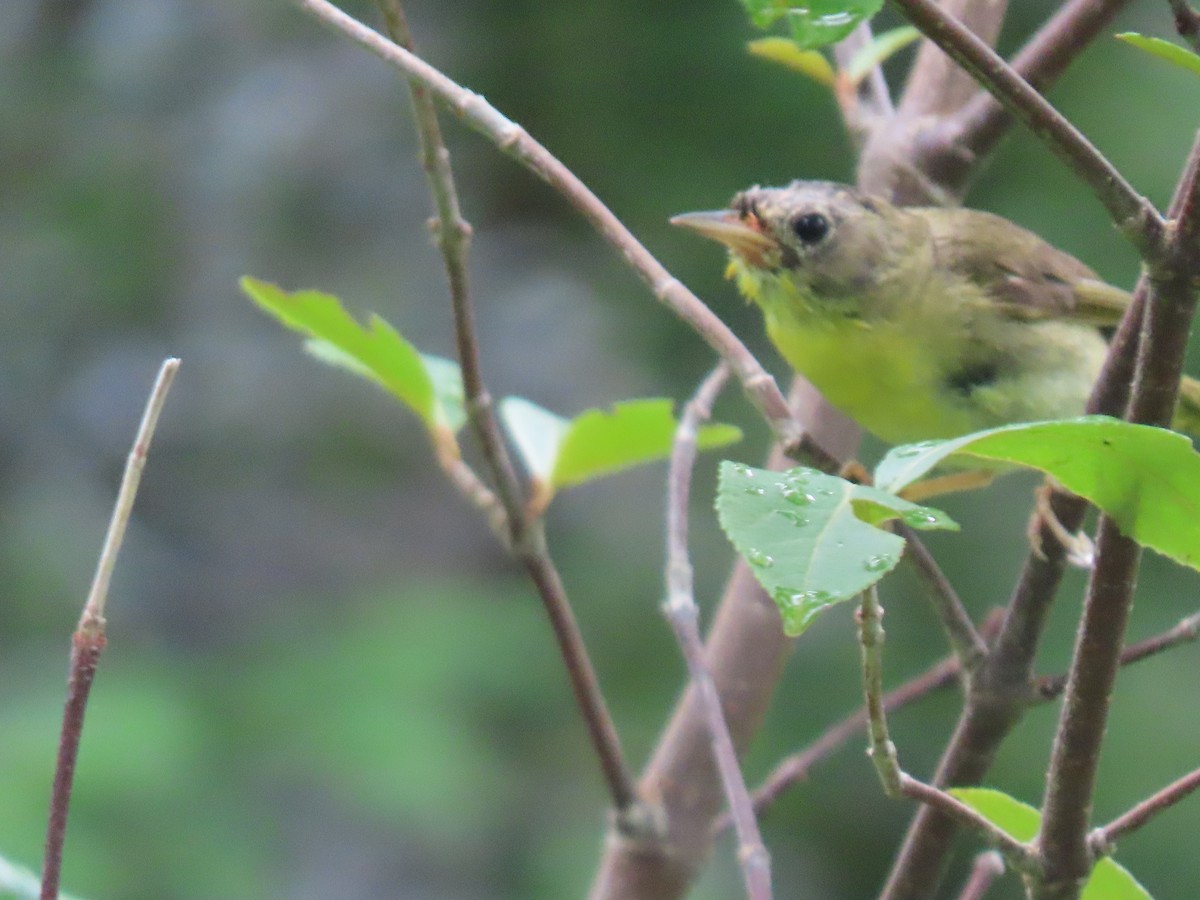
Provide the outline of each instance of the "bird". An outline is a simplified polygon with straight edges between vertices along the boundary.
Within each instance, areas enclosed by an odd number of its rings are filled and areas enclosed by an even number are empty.
[[[1089,266],[1000,215],[965,208],[903,207],[838,182],[799,180],[782,187],[752,187],[735,195],[727,209],[676,215],[670,222],[726,246],[729,254],[727,273],[745,299],[760,307],[769,337],[784,359],[831,403],[885,443],[894,445],[948,438],[1012,423],[1070,418],[1084,414],[1087,399],[1108,351],[1106,331],[1116,325],[1131,301],[1130,293],[1106,283]],[[1173,428],[1200,434],[1200,383],[1184,378]]]

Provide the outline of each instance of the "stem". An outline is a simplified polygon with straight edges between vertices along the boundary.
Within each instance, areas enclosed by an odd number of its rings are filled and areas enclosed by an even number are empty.
[[[987,644],[977,630],[960,598],[916,532],[901,521],[895,525],[896,533],[906,541],[905,555],[928,590],[940,623],[945,631],[953,652],[960,660],[962,673],[968,676],[983,662],[988,652]]]
[[[1093,833],[1091,843],[1097,853],[1108,853],[1119,838],[1140,828],[1157,815],[1184,799],[1200,787],[1200,769],[1196,769],[1136,805],[1128,811]]]
[[[721,699],[706,661],[698,625],[699,611],[694,600],[692,567],[689,559],[687,517],[690,483],[696,455],[699,424],[710,416],[711,406],[729,376],[728,368],[722,363],[705,379],[684,411],[675,435],[668,478],[667,523],[667,600],[664,611],[686,660],[691,680],[705,711],[713,752],[738,836],[738,856],[748,897],[752,900],[768,900],[772,895],[769,855],[762,841],[751,800],[738,762],[737,753],[721,707]]]
[[[168,392],[179,366],[179,359],[169,358],[162,365],[152,389],[128,457],[91,587],[72,641],[67,692],[52,789],[40,896],[42,900],[54,900],[58,897],[67,820],[75,769],[87,704],[99,659],[106,644],[104,612],[113,570],[123,541],[149,448]]]
[[[1002,105],[1036,135],[1086,183],[1108,211],[1118,228],[1149,263],[1161,257],[1163,221],[1151,204],[1133,189],[1116,168],[1063,116],[984,42],[946,12],[933,0],[892,0],[908,19],[997,98]]]
[[[1013,59],[1011,67],[1037,91],[1044,92],[1056,82],[1066,69],[1109,25],[1130,0],[1072,0],[1062,6]],[[989,154],[1012,125],[1013,119],[1005,107],[986,91],[980,91],[957,113],[931,128],[936,137],[927,139],[926,154],[947,162],[962,158],[977,160]],[[965,179],[967,172],[964,168],[959,177]],[[925,165],[935,165],[927,159]]]
[[[1130,645],[1123,649],[1120,656],[1120,666],[1124,667],[1151,657],[1181,644],[1195,642],[1200,635],[1200,612],[1183,619],[1170,629],[1159,634]],[[1034,689],[1040,698],[1047,701],[1057,698],[1065,689],[1067,678],[1065,674],[1045,676],[1037,680]]]
[[[482,96],[468,91],[419,58],[350,17],[326,0],[296,0],[300,8],[404,72],[406,76],[418,80],[438,102],[566,198],[612,247],[616,249],[664,305],[687,324],[723,359],[728,362],[750,399],[785,445],[806,453],[803,433],[775,382],[747,348],[717,316],[663,267],[580,179],[521,128],[489,104]]]
[[[868,753],[878,773],[886,794],[890,797],[900,797],[902,776],[894,743],[890,739],[883,700],[882,677],[882,650],[885,634],[882,624],[883,609],[879,603],[876,585],[872,585],[863,594],[857,617],[861,651],[863,685],[868,727],[869,745]]]
[[[977,854],[967,882],[958,896],[957,900],[982,900],[995,881],[1005,873],[1005,866],[1003,858],[997,851],[990,850]]]
[[[1174,19],[1176,31],[1191,45],[1195,52],[1200,53],[1200,14],[1191,8],[1185,0],[1168,0]]]

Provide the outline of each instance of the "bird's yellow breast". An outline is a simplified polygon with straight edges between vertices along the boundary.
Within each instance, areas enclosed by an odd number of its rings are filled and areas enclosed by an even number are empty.
[[[946,397],[943,361],[947,346],[963,340],[957,324],[943,315],[929,321],[914,308],[913,314],[886,320],[868,321],[843,311],[817,310],[789,279],[762,278],[745,270],[733,272],[744,295],[762,308],[769,337],[790,365],[810,381],[833,404],[879,438],[893,444],[955,436],[987,426],[967,404],[955,404]]]

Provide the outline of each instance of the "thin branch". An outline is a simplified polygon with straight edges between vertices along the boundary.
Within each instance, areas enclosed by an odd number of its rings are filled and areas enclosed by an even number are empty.
[[[961,671],[969,676],[981,663],[988,653],[988,648],[958,595],[914,529],[899,521],[895,526],[896,533],[906,541],[904,558],[908,560],[928,590],[940,623],[945,631],[952,650],[962,663]]]
[[[1109,517],[1101,516],[1097,537],[1096,565],[1091,575],[1046,780],[1042,824],[1036,843],[1044,866],[1043,877],[1034,884],[1030,895],[1038,900],[1075,897],[1095,861],[1086,839],[1101,745],[1133,593],[1140,556],[1138,544],[1121,534]]]
[[[835,93],[846,129],[857,145],[861,145],[878,125],[895,114],[895,108],[881,66],[877,64],[857,83],[846,89],[842,86],[846,79],[840,79]],[[872,30],[868,21],[862,21],[851,34],[834,46],[833,51],[839,73],[844,73],[859,52],[870,45],[873,39]]]
[[[957,900],[982,900],[990,889],[994,882],[1004,874],[1005,866],[1003,858],[997,851],[989,850],[978,854],[972,866],[971,872],[966,883],[958,896]]]
[[[866,708],[860,708],[828,729],[806,748],[783,759],[751,794],[755,810],[759,815],[776,802],[782,794],[799,782],[805,780],[813,767],[831,756],[865,728],[867,721]],[[886,693],[883,698],[884,711],[890,714],[930,694],[954,684],[962,670],[957,658],[952,654],[909,681]],[[729,825],[725,817],[714,823],[714,833],[718,833]]]
[[[691,681],[703,703],[715,758],[738,837],[738,856],[748,897],[752,900],[768,900],[772,895],[769,855],[761,837],[748,791],[739,765],[737,753],[721,707],[721,699],[706,661],[698,623],[700,613],[693,597],[693,575],[688,550],[688,502],[700,423],[708,418],[715,398],[729,377],[728,367],[723,362],[705,379],[683,412],[675,436],[668,475],[667,530],[668,559],[666,572],[667,596],[664,611],[686,660]]]
[[[805,749],[783,759],[752,794],[756,812],[760,815],[776,801],[782,793],[806,778],[812,767],[829,757],[865,727],[867,720],[867,710],[863,706],[829,728]],[[934,692],[949,686],[958,680],[962,671],[959,658],[952,654],[921,673],[883,695],[883,706],[885,713],[890,714]],[[993,638],[999,629],[1002,610],[996,608],[985,620],[980,631],[985,640]],[[725,817],[714,823],[714,836],[729,825]]]
[[[1056,82],[1066,69],[1105,29],[1130,0],[1072,0],[1063,5],[1012,60],[1011,67],[1037,91],[1044,92]],[[976,160],[990,153],[1011,126],[1013,119],[1005,107],[986,91],[980,91],[959,112],[932,126],[932,135],[924,139],[922,150],[952,161],[963,158]]]
[[[442,137],[433,98],[425,81],[409,72],[410,93],[419,135],[422,162],[438,212],[432,226],[443,258],[450,289],[456,343],[469,420],[494,481],[508,529],[507,543],[534,583],[553,628],[563,661],[619,820],[629,827],[644,825],[648,817],[640,807],[632,774],[622,752],[619,737],[559,574],[548,552],[540,520],[531,520],[524,508],[521,484],[504,443],[483,376],[466,262],[472,229],[462,216],[448,151]],[[395,43],[384,43],[393,50],[411,55],[412,38],[400,0],[378,0]],[[442,465],[457,486],[487,512],[485,488],[469,473]],[[385,39],[339,12],[339,20],[347,20],[380,43]],[[493,508],[488,517],[493,526],[501,520]]]
[[[521,513],[523,501],[520,483],[500,433],[483,377],[466,261],[472,230],[462,214],[447,148],[444,142],[432,97],[420,80],[410,76],[408,80],[412,105],[417,126],[421,158],[438,214],[430,224],[443,259],[450,290],[457,354],[462,375],[465,404],[473,431],[492,475],[496,490],[507,517],[512,545],[519,548],[524,538],[525,520]],[[378,0],[393,41],[413,53],[413,41],[400,0]]]
[[[1171,8],[1177,33],[1187,41],[1197,53],[1200,53],[1200,13],[1190,7],[1186,0],[1168,0]]]
[[[1061,114],[985,43],[948,14],[933,0],[892,0],[908,19],[968,72],[1036,135],[1086,183],[1108,211],[1115,224],[1149,264],[1156,264],[1162,255],[1161,238],[1165,223],[1149,201],[1135,191],[1116,168]]]
[[[1038,845],[1045,876],[1033,885],[1032,896],[1037,900],[1073,897],[1090,870],[1094,856],[1086,834],[1111,694],[1117,672],[1140,560],[1140,547],[1122,534],[1107,516],[1101,516],[1097,539],[1098,557],[1089,584],[1047,775]],[[1174,218],[1161,266],[1151,268],[1143,280],[1148,280],[1136,374],[1126,418],[1134,422],[1169,427],[1175,409],[1188,336],[1197,305],[1196,283],[1200,283],[1200,251],[1178,238],[1198,225],[1192,218],[1200,215],[1200,140],[1193,148],[1167,213]]]
[[[1182,644],[1195,642],[1200,636],[1200,612],[1183,619],[1171,628],[1161,633],[1125,647],[1120,656],[1120,665],[1124,667],[1146,659]],[[1066,673],[1050,676],[1043,676],[1035,682],[1034,689],[1038,696],[1047,701],[1057,698],[1065,689],[1067,678]]]
[[[882,690],[882,650],[885,634],[882,624],[883,609],[879,602],[877,588],[873,585],[863,592],[860,607],[856,616],[858,627],[861,655],[862,677],[869,741],[868,754],[879,776],[885,792],[890,797],[901,796],[902,775],[894,743],[890,739]]]
[[[1200,769],[1196,769],[1141,802],[1108,824],[1096,830],[1091,837],[1092,849],[1098,854],[1107,854],[1121,837],[1138,829],[1162,812],[1186,798],[1200,786]]]
[[[928,806],[935,807],[944,815],[955,820],[960,825],[970,828],[978,833],[1001,854],[1007,863],[1017,871],[1026,872],[1036,869],[1036,857],[1032,848],[1012,837],[974,809],[947,792],[913,778],[905,773],[900,773],[900,787],[903,795],[918,800]]]
[[[677,280],[646,249],[579,178],[520,127],[491,106],[482,96],[468,91],[419,58],[349,16],[325,0],[295,0],[301,8],[332,29],[348,37],[419,82],[450,111],[560,193],[617,250],[663,304],[687,324],[723,359],[728,362],[750,399],[785,445],[799,453],[808,453],[800,424],[796,421],[776,383],[746,347],[721,320]]]
[[[169,358],[162,364],[152,389],[127,460],[92,584],[73,638],[66,700],[51,797],[41,888],[41,900],[53,900],[58,897],[67,820],[74,775],[88,698],[100,657],[106,644],[104,613],[113,571],[123,541],[150,445],[168,392],[180,364],[178,359]]]

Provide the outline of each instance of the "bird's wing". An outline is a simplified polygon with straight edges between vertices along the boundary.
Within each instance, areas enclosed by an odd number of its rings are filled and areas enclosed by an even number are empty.
[[[1034,233],[989,213],[964,209],[912,210],[928,220],[939,264],[956,272],[982,287],[988,302],[1001,315],[1027,321],[1062,319],[1103,327],[1116,325],[1130,301],[1129,293],[1104,283],[1092,270],[1074,257],[1049,245]]]

